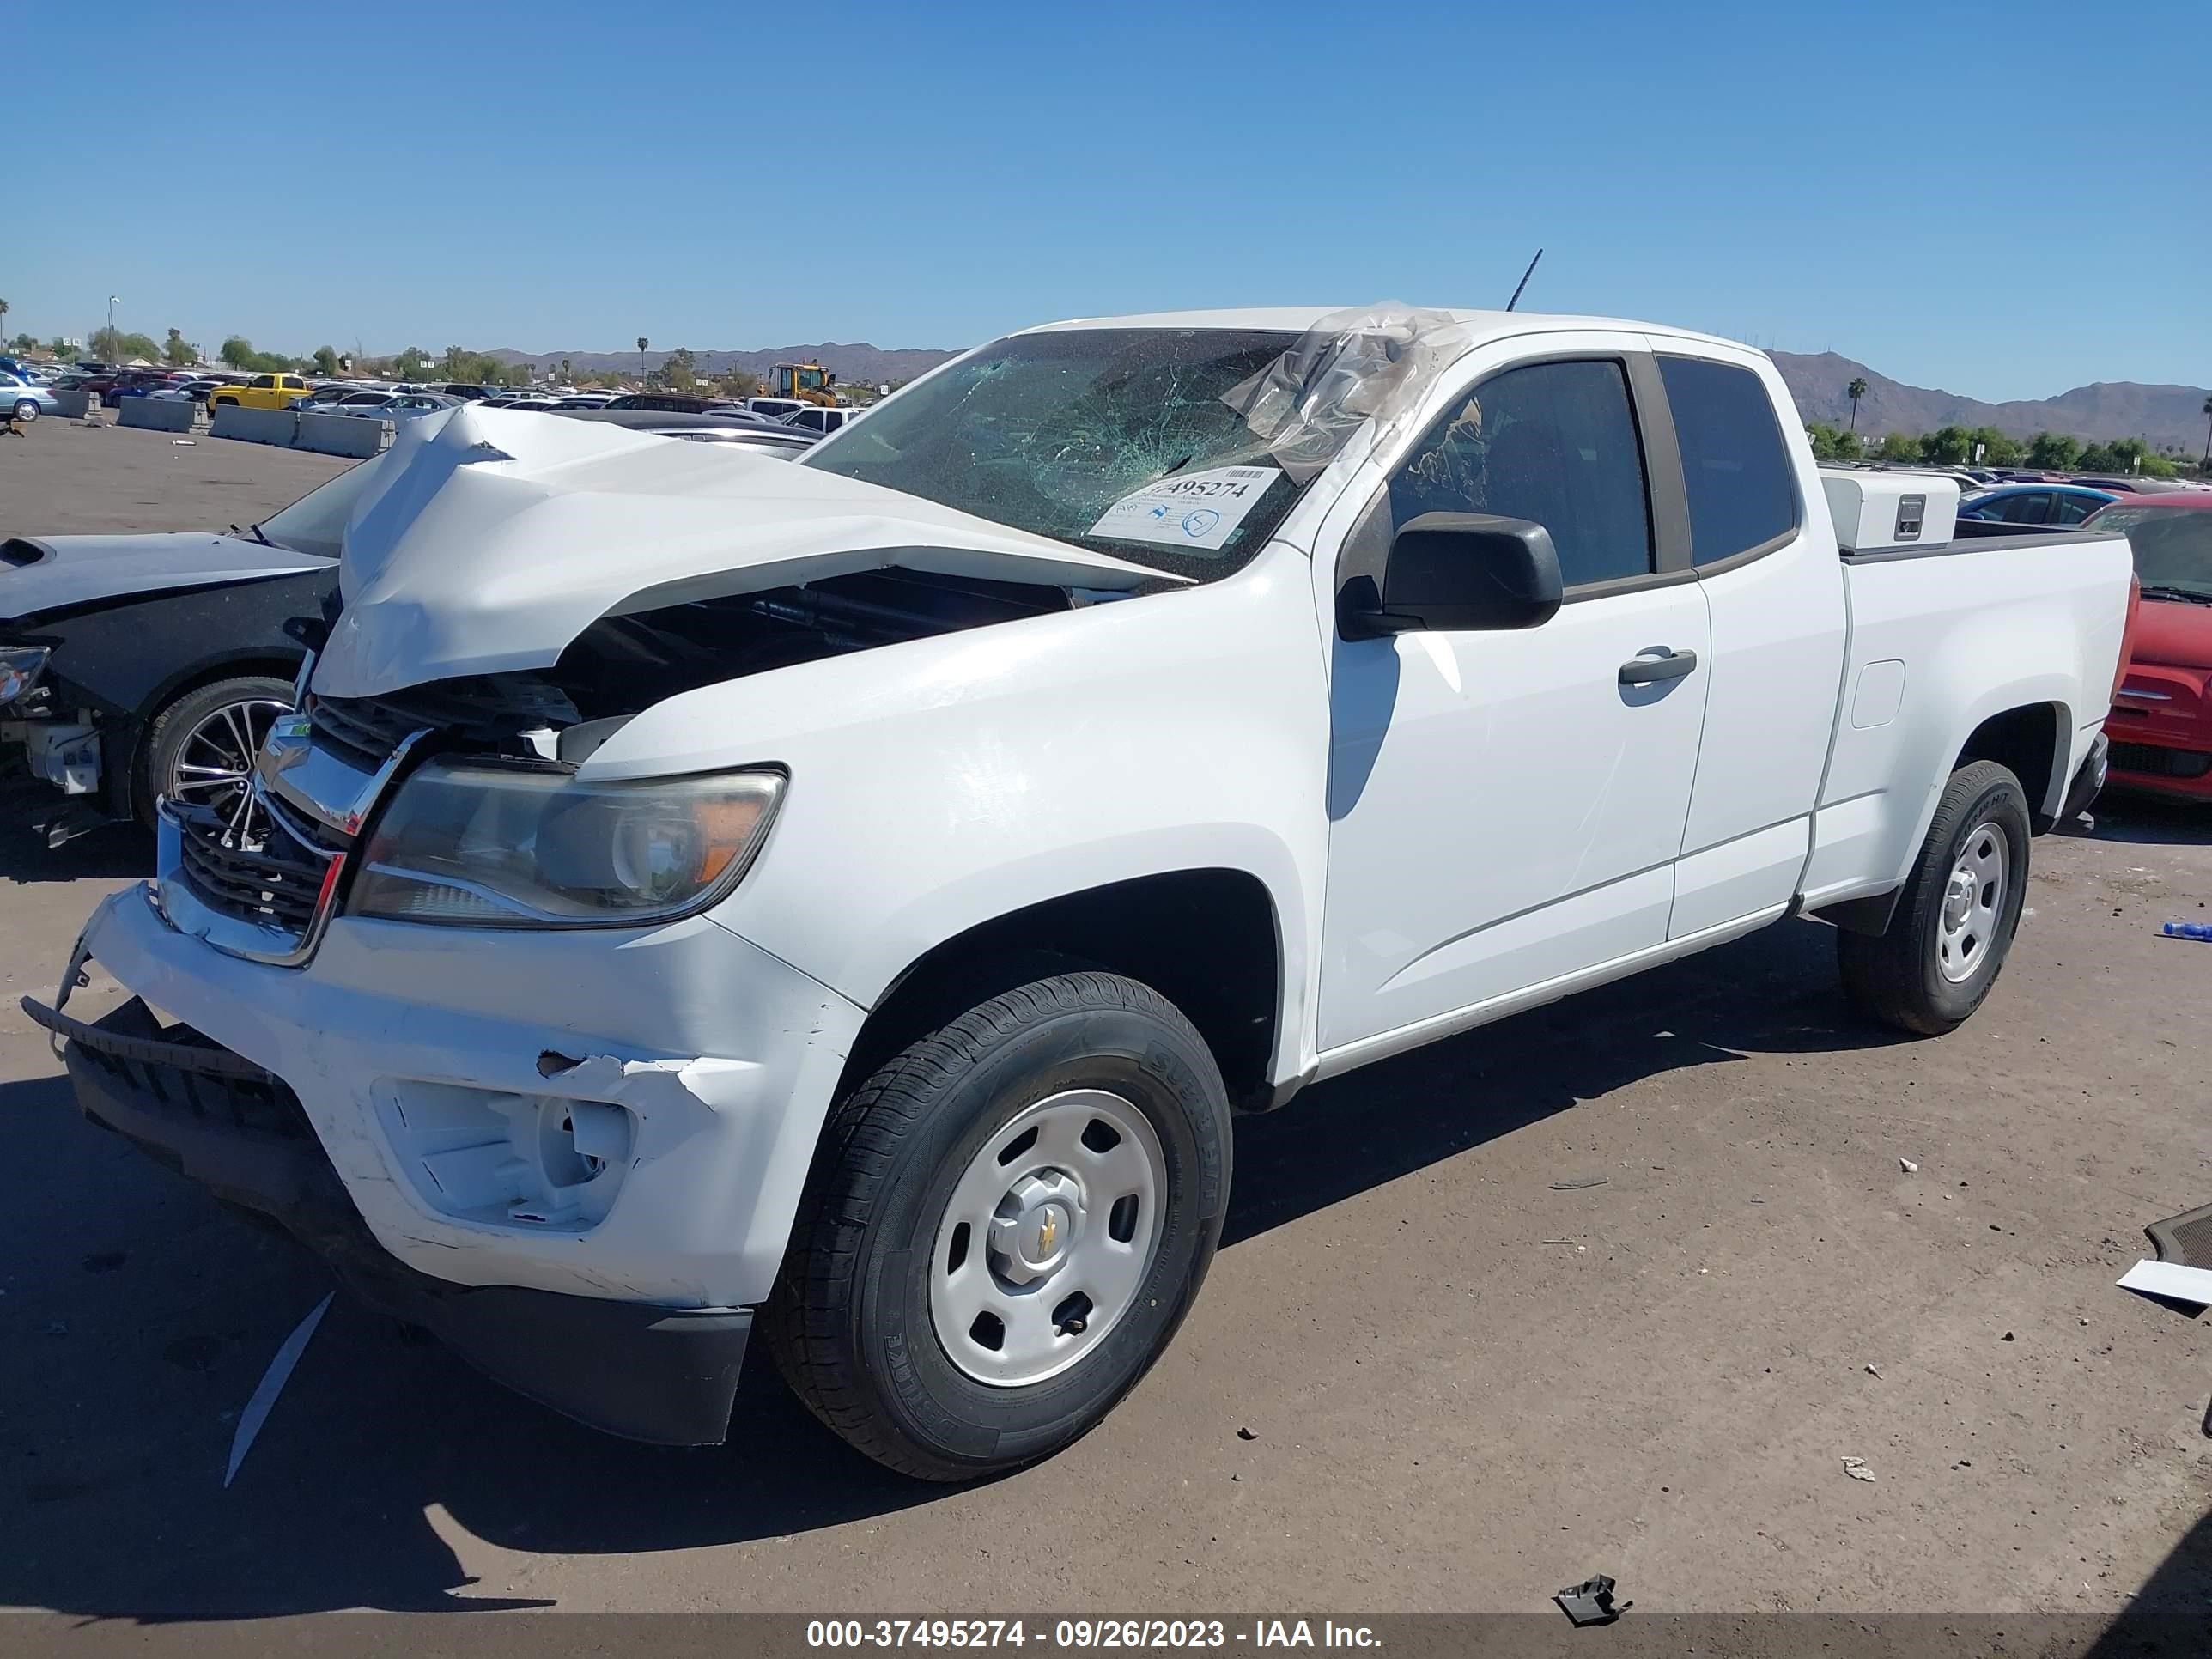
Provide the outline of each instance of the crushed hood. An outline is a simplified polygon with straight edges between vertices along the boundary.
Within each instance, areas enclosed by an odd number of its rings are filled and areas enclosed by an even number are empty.
[[[199,532],[112,536],[80,535],[0,541],[0,621],[14,621],[93,603],[119,601],[165,591],[262,580],[331,568],[330,560],[244,538]]]
[[[375,696],[434,679],[546,667],[599,618],[893,566],[945,574],[1115,591],[1178,578],[992,522],[925,500],[732,447],[689,443],[597,423],[468,405],[404,425],[379,478],[356,503],[344,535],[342,615],[317,662],[315,689],[334,697]]]

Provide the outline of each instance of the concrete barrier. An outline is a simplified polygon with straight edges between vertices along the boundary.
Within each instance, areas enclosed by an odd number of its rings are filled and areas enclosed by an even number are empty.
[[[392,427],[391,422],[362,417],[331,414],[302,413],[296,417],[297,430],[291,447],[331,455],[364,458],[377,455],[390,441]]]
[[[119,401],[118,425],[172,432],[188,432],[192,428],[194,407],[188,400],[139,397],[125,398]]]
[[[210,431],[213,436],[238,439],[288,447],[294,446],[300,418],[294,411],[259,410],[227,403],[213,405]]]
[[[62,391],[52,393],[56,407],[52,412],[58,418],[82,419],[97,402],[96,395],[81,391]]]

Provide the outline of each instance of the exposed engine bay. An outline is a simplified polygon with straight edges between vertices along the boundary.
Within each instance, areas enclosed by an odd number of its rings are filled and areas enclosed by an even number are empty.
[[[428,728],[435,747],[579,763],[636,713],[679,692],[826,658],[1071,608],[1079,601],[1063,587],[887,568],[832,577],[810,583],[602,618],[584,629],[550,669],[435,681],[373,699],[311,696],[308,707],[318,741],[370,769],[380,764],[409,734]]]

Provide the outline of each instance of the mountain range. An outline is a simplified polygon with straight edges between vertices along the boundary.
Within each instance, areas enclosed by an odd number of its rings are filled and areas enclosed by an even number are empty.
[[[1854,378],[1864,377],[1869,387],[1859,404],[1856,424],[1861,434],[1873,437],[1893,430],[1917,434],[1948,426],[1990,427],[2018,438],[2048,430],[2098,441],[2138,435],[2160,450],[2178,447],[2197,453],[2206,441],[2206,387],[2102,381],[2068,391],[2051,398],[1992,404],[1948,392],[1903,384],[1838,354],[1800,355],[1778,351],[1771,353],[1805,419],[1848,426],[1852,419],[1847,388]]]
[[[2046,399],[1993,403],[1898,381],[1835,352],[1806,355],[1778,351],[1771,353],[1804,417],[1849,427],[1853,415],[1846,388],[1857,377],[1869,383],[1857,410],[1856,429],[1871,438],[1893,430],[1917,434],[1948,426],[1990,427],[2021,438],[2043,431],[2066,433],[2088,441],[2143,436],[2156,448],[2201,449],[2206,438],[2205,387],[2106,381],[2075,388]],[[775,363],[818,361],[845,381],[872,385],[913,378],[955,354],[946,349],[882,349],[870,343],[824,343],[760,350],[699,350],[693,353],[699,371],[710,376],[739,368],[763,376]],[[525,353],[503,348],[487,355],[544,371],[566,361],[576,374],[610,374],[635,380],[665,360],[666,351]]]

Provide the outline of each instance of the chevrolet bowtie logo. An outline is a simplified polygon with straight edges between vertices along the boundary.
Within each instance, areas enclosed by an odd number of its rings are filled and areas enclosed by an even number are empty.
[[[1055,1213],[1048,1212],[1042,1223],[1037,1237],[1037,1249],[1040,1255],[1048,1253],[1052,1249],[1056,1239],[1058,1230],[1057,1218]]]

